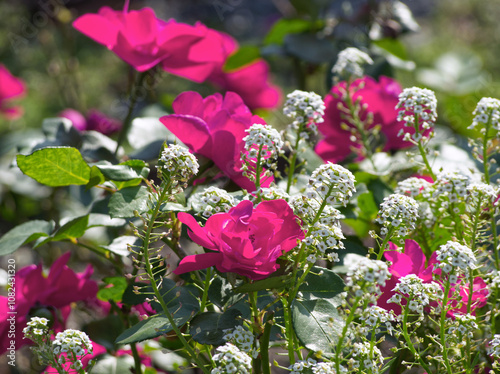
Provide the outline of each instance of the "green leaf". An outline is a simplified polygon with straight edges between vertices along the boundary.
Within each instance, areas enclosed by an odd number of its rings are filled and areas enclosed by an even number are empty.
[[[290,34],[285,37],[284,46],[286,51],[289,55],[297,57],[302,60],[315,64],[320,64],[331,61],[337,56],[336,49],[328,40],[320,39],[314,34]]]
[[[392,38],[383,38],[385,39],[376,40],[372,41],[373,44],[379,47],[397,57],[403,60],[407,60],[408,59],[405,47],[403,43],[400,40]]]
[[[106,354],[105,356],[99,359],[91,371],[92,374],[117,374],[130,373],[132,368],[135,366],[133,357],[130,355],[125,355],[118,357]]]
[[[123,330],[124,331],[125,327],[120,317],[116,315],[110,315],[102,319],[93,321],[88,324],[84,327],[84,331],[89,335],[89,337],[92,341],[101,345],[108,349],[115,350],[115,340]]]
[[[235,304],[239,301],[246,296],[243,294],[235,294],[233,287],[229,281],[225,278],[217,275],[213,279],[209,287],[208,294],[209,300],[222,309]]]
[[[360,194],[357,199],[358,206],[361,211],[362,212],[370,218],[374,218],[374,217],[378,212],[378,207],[375,202],[372,192],[366,192],[361,194]]]
[[[292,319],[294,328],[297,336],[302,344],[307,348],[315,352],[320,352],[325,355],[334,352],[336,344],[344,326],[344,320],[339,316],[336,305],[327,300],[322,299],[300,300],[295,299],[292,304]]]
[[[54,227],[54,223],[41,220],[34,220],[22,224],[13,228],[0,238],[0,255],[6,255],[12,253],[22,245],[30,242],[41,237],[50,235]]]
[[[100,171],[107,180],[116,181],[129,181],[134,179],[138,179],[147,178],[150,169],[146,167],[146,163],[141,160],[129,160],[125,162],[117,165],[107,164],[103,164],[95,165]]]
[[[223,313],[209,312],[202,313],[196,316],[190,323],[190,328],[189,333],[195,341],[201,344],[213,345],[215,346],[222,345],[226,342],[223,338],[224,334],[223,330],[228,329],[232,329],[241,324],[237,317],[241,317],[241,312],[235,309],[230,309]]]
[[[109,213],[112,218],[129,218],[134,217],[134,211],[138,211],[140,215],[148,210],[148,189],[144,186],[136,186],[134,187],[128,187],[114,193],[109,202]]]
[[[122,300],[122,296],[128,284],[126,278],[122,277],[107,277],[102,280],[108,285],[112,285],[112,287],[108,287],[100,289],[97,294],[98,298],[103,301],[107,301],[112,300],[116,302]]]
[[[306,300],[321,299],[326,299],[334,305],[336,306],[340,306],[344,298],[340,295],[344,292],[345,284],[340,276],[331,270],[325,268],[314,266],[306,277],[303,283],[300,285],[299,290],[302,294],[302,298]]]
[[[148,285],[149,284],[145,283],[136,282],[127,286],[123,294],[122,298],[122,302],[128,305],[138,305],[144,303],[148,297],[148,295],[144,293],[135,293],[134,291],[136,288],[140,290],[147,289]]]
[[[236,52],[229,56],[224,65],[223,70],[225,72],[230,72],[250,63],[260,57],[260,51],[258,47],[254,46],[241,46]]]
[[[272,277],[261,280],[251,283],[247,283],[240,286],[235,289],[235,292],[240,293],[244,293],[263,290],[270,289],[280,289],[284,287],[288,282],[290,276],[280,276],[276,277]]]
[[[87,189],[90,189],[92,187],[96,186],[105,182],[105,178],[104,176],[96,165],[94,165],[93,167],[92,165],[90,172],[89,181],[86,186]]]
[[[128,344],[142,341],[154,338],[170,332],[173,328],[167,317],[164,313],[159,313],[139,322],[119,335],[116,341],[117,344]],[[184,325],[192,316],[192,311],[185,308],[182,308],[175,313],[174,318],[174,323],[178,326]]]
[[[84,235],[88,227],[88,221],[89,215],[84,216],[75,218],[67,222],[62,226],[54,233],[49,237],[44,240],[37,243],[36,248],[48,242],[68,240],[73,241],[78,238]]]
[[[172,280],[164,277],[160,291],[164,302],[171,311],[175,312],[179,310],[179,308],[183,309],[187,309],[191,312],[199,312],[199,301],[194,295],[198,293],[198,289],[193,286],[179,286]],[[152,301],[151,306],[158,312],[162,312],[162,307],[158,302]]]
[[[264,40],[265,45],[273,44],[282,45],[284,41],[285,36],[289,34],[303,32],[309,30],[311,27],[311,21],[300,19],[287,19],[283,18],[275,22],[271,29],[266,36]]]
[[[140,244],[140,239],[134,236],[121,236],[114,239],[109,245],[105,246],[100,246],[103,248],[111,252],[120,256],[127,256],[131,253],[128,250],[128,245],[136,245]]]
[[[17,155],[17,164],[23,173],[39,182],[39,183],[54,187],[56,186],[83,185],[88,183],[90,178],[90,168],[84,160],[80,153],[76,148],[66,147],[56,147],[52,148],[46,148],[38,150],[27,156],[21,155]]]

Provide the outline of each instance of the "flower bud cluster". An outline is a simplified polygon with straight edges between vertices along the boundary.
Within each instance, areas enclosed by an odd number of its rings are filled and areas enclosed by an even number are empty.
[[[339,373],[335,369],[334,363],[328,362],[318,362],[310,357],[307,361],[303,360],[295,362],[295,363],[287,368],[292,372],[289,374],[301,374],[306,372],[308,373],[312,372],[313,374],[342,374],[347,373],[346,368],[341,365]]]
[[[431,183],[426,180],[422,178],[411,177],[406,179],[399,182],[394,190],[394,194],[405,195],[414,198],[420,195],[424,197],[430,196],[429,191],[432,187],[432,183]]]
[[[352,80],[364,76],[363,65],[367,64],[372,65],[373,61],[369,55],[363,52],[356,48],[352,47],[348,47],[342,51],[338,54],[337,61],[334,65],[332,69],[332,73],[336,74],[342,79],[346,80],[350,79]]]
[[[375,374],[380,372],[380,368],[382,367],[384,359],[382,353],[376,346],[372,347],[371,346],[370,342],[364,342],[362,343],[354,343],[352,349],[352,357],[349,361],[349,369],[354,372],[358,372],[366,374]]]
[[[391,234],[400,237],[407,236],[415,227],[416,222],[419,215],[419,204],[412,198],[408,196],[397,194],[392,194],[384,199],[380,206],[380,209],[377,217],[375,221],[383,226],[380,233],[383,235]]]
[[[470,183],[466,188],[469,197],[473,206],[475,206],[479,203],[482,210],[493,204],[499,195],[499,191],[492,186],[484,183]]]
[[[472,338],[474,334],[479,328],[476,322],[476,317],[470,314],[454,314],[454,320],[450,321],[452,326],[448,327],[447,333],[451,339],[458,341],[462,341],[465,337]],[[465,346],[465,341],[463,343]]]
[[[472,129],[478,127],[481,133],[485,136],[487,129],[491,128],[495,130],[496,137],[500,137],[500,100],[494,98],[484,97],[479,101],[473,113],[474,116],[472,124],[467,128]]]
[[[433,266],[440,269],[446,273],[450,273],[450,282],[455,284],[458,280],[457,275],[461,275],[462,273],[468,276],[470,270],[474,268],[477,260],[472,250],[468,247],[452,241],[449,241],[445,244],[440,246],[440,247],[436,252],[437,256],[436,259],[439,263]],[[451,274],[453,270],[457,270],[457,274]]]
[[[191,206],[204,218],[208,218],[216,213],[223,212],[228,212],[233,207],[237,205],[239,201],[224,190],[216,187],[211,186],[205,189],[204,191],[194,194],[190,199]]]
[[[436,300],[442,296],[443,292],[439,284],[435,282],[427,283],[423,283],[422,279],[414,274],[409,274],[399,279],[399,282],[393,290],[395,293],[388,301],[388,303],[395,303],[400,305],[404,308],[402,301],[403,297],[407,301],[409,310],[418,314],[423,315],[423,308],[429,304],[431,300]]]
[[[348,270],[346,281],[346,286],[352,290],[356,297],[367,297],[367,294],[380,294],[380,287],[385,286],[386,282],[391,276],[386,263],[378,260],[371,260],[367,258],[364,258],[352,268]]]
[[[362,335],[367,335],[368,333],[372,333],[379,334],[380,332],[384,332],[393,335],[395,332],[393,325],[396,321],[396,316],[392,310],[386,310],[380,307],[376,306],[371,306],[364,310],[362,315],[360,317],[361,325],[359,330]]]
[[[488,353],[491,356],[495,359],[500,359],[500,334],[495,334],[492,340],[489,342]]]
[[[190,153],[188,149],[175,144],[171,144],[163,149],[157,165],[158,176],[163,179],[164,178],[174,182],[174,187],[178,184],[185,184],[190,178],[198,173],[199,167],[198,161],[194,155]]]
[[[278,187],[274,187],[264,188],[260,187],[255,193],[255,196],[249,195],[249,197],[248,197],[251,201],[255,203],[258,197],[262,200],[268,201],[269,200],[273,200],[282,199],[289,202],[290,196],[287,192],[282,189]]]
[[[398,121],[404,121],[405,128],[401,129],[397,136],[403,136],[404,141],[412,141],[416,143],[422,141],[426,141],[432,137],[432,130],[429,134],[437,118],[437,101],[433,91],[416,87],[404,89],[399,96],[399,101],[395,109],[401,109],[398,114]],[[407,128],[412,128],[410,132]]]
[[[241,326],[237,326],[233,329],[227,329],[223,330],[223,339],[228,342],[234,344],[237,348],[246,353],[252,356],[258,354],[254,347],[254,337],[253,333],[247,330]]]
[[[462,201],[465,197],[467,192],[467,187],[470,182],[470,177],[459,171],[452,172],[442,172],[437,175],[436,180],[434,184],[435,189],[433,193],[433,198],[440,198],[444,197],[451,203]]]
[[[37,336],[40,337],[46,333],[48,329],[48,319],[44,318],[36,317],[32,317],[30,321],[28,322],[26,327],[23,330],[23,332],[27,338],[36,338],[33,336]]]
[[[317,124],[324,122],[323,115],[324,117],[325,105],[321,96],[313,92],[309,92],[298,90],[296,90],[287,95],[287,99],[284,106],[283,113],[288,117],[294,119],[292,126],[293,130],[298,130],[304,123],[303,131],[297,135],[301,138],[308,139],[309,137],[308,131],[314,135],[318,135]]]
[[[320,204],[317,200],[305,197],[306,196],[298,195],[291,199],[290,205],[294,211],[294,213],[307,223],[311,224],[315,221],[317,213],[320,208]],[[320,215],[319,222],[325,225],[339,225],[339,220],[345,218],[340,212],[340,211],[332,207],[333,206],[326,205]]]
[[[211,370],[211,374],[250,374],[252,371],[252,361],[249,355],[241,351],[234,345],[230,343],[226,343],[225,345],[221,346],[216,349],[217,353],[213,357],[213,361],[217,366]]]
[[[78,330],[68,329],[57,334],[53,343],[53,351],[55,355],[60,355],[58,360],[59,364],[64,365],[70,363],[70,368],[73,369],[78,370],[82,369],[83,365],[81,358],[87,354],[92,354],[93,350],[93,346],[87,334]]]
[[[271,166],[279,154],[283,153],[282,150],[284,143],[280,134],[276,129],[268,125],[254,124],[248,129],[244,131],[249,134],[242,139],[245,141],[244,149],[249,153],[244,158],[251,159],[257,159],[259,156],[264,164]]]
[[[309,180],[309,184],[307,194],[308,198],[317,198],[321,201],[325,201],[331,205],[336,205],[340,204],[346,206],[353,194],[356,190],[355,185],[355,179],[353,174],[345,168],[339,165],[329,162],[320,166],[314,170]]]

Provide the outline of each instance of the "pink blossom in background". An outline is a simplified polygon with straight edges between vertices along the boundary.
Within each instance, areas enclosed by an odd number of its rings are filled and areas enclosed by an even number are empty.
[[[398,103],[398,96],[402,91],[401,87],[397,81],[381,75],[378,82],[371,77],[367,76],[354,81],[350,87],[352,94],[353,101],[360,100],[360,104],[364,109],[360,116],[360,120],[366,120],[368,111],[373,114],[373,122],[370,128],[376,125],[381,125],[381,132],[385,137],[384,151],[395,150],[412,146],[411,142],[405,142],[398,135],[399,130],[405,125],[397,120],[398,112],[395,108]],[[347,105],[339,98],[346,89],[346,82],[341,82],[332,88],[331,93],[326,96],[324,122],[318,128],[324,137],[317,145],[316,152],[324,161],[340,162],[350,155],[353,150],[362,146],[350,139],[350,132],[341,128],[341,124],[345,122],[339,109],[339,105],[347,109]]]
[[[54,323],[52,327],[56,332],[62,331],[71,310],[70,304],[77,301],[95,300],[98,289],[97,283],[90,279],[93,272],[93,267],[89,264],[83,273],[76,273],[66,265],[70,256],[70,251],[61,256],[53,263],[47,276],[45,276],[41,265],[30,265],[17,271],[15,278],[16,298],[15,306],[16,318],[16,350],[29,343],[29,340],[23,338],[22,330],[30,318],[30,314],[41,308],[45,308],[51,312]],[[8,316],[7,312],[13,310],[9,309],[8,298],[0,295],[0,354],[6,351],[9,346],[8,331],[10,324],[6,321]]]
[[[105,135],[110,135],[119,131],[122,127],[122,123],[114,118],[110,118],[100,111],[93,109],[89,110],[86,118],[78,111],[69,108],[62,111],[59,115],[72,121],[74,127],[79,131],[91,131],[91,130],[99,132]]]
[[[393,264],[388,268],[392,276],[381,289],[382,293],[377,302],[378,306],[387,310],[393,310],[396,314],[401,314],[401,308],[398,304],[386,302],[394,295],[393,289],[398,283],[400,278],[413,273],[423,280],[424,283],[430,283],[433,279],[433,273],[437,274],[442,271],[439,269],[434,269],[434,264],[437,264],[435,251],[428,261],[418,243],[413,240],[406,239],[403,253],[398,252],[396,246],[390,242],[390,249],[384,253],[385,258]],[[481,277],[476,277],[473,282],[473,292],[471,310],[473,315],[476,308],[480,308],[486,304],[489,292],[488,293],[487,285]],[[453,308],[449,313],[450,317],[457,313],[466,313],[469,294],[469,283],[460,286],[461,306],[459,306],[457,300],[450,300],[449,302]]]
[[[162,67],[170,72],[198,82],[203,82],[213,69],[214,63],[219,63],[217,53],[210,54],[203,54],[212,48],[212,44],[204,39],[207,28],[200,24],[192,26],[172,20],[166,21],[157,18],[152,8],[128,11],[117,11],[105,6],[100,9],[97,14],[86,14],[79,17],[74,21],[73,26],[79,31],[111,50],[119,57],[141,72],[148,70],[161,63]]]
[[[216,251],[188,256],[182,259],[174,274],[181,274],[214,266],[221,272],[230,272],[245,276],[253,280],[258,280],[266,278],[278,269],[277,258],[297,246],[297,241],[304,238],[304,233],[297,222],[297,218],[288,204],[285,200],[272,200],[262,202],[255,207],[249,200],[244,200],[234,207],[227,213],[216,213],[208,219],[204,227],[200,227],[194,217],[189,214],[181,212],[178,216],[179,220],[191,228],[188,232],[191,239],[198,244],[209,250]]]
[[[244,149],[243,137],[247,135],[246,131],[253,123],[265,124],[264,120],[252,114],[239,95],[233,92],[227,92],[224,97],[219,93],[204,98],[196,92],[190,91],[179,95],[172,104],[175,114],[160,117],[160,121],[193,152],[212,160],[221,171],[241,187],[251,192],[255,191],[255,184],[242,174],[241,168],[243,165],[241,159],[241,153]],[[263,187],[268,187],[273,178],[267,177],[260,182]]]
[[[22,116],[23,112],[22,108],[18,106],[12,106],[9,102],[10,100],[21,97],[26,93],[25,83],[20,79],[12,75],[9,71],[4,65],[0,64],[0,112],[8,119],[14,119],[18,118]]]

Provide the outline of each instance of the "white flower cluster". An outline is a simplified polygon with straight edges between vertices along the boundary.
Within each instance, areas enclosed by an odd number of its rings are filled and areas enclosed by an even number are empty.
[[[191,206],[203,217],[208,218],[216,213],[223,212],[228,212],[230,209],[238,204],[238,200],[236,199],[224,190],[216,187],[211,186],[205,189],[204,191],[194,194],[190,199]]]
[[[424,89],[416,87],[405,88],[399,96],[399,101],[395,109],[401,109],[398,114],[398,121],[404,121],[405,127],[415,129],[415,121],[418,120],[418,126],[414,134],[412,135],[406,130],[403,127],[398,134],[398,136],[404,136],[403,140],[410,141],[410,137],[414,142],[418,142],[422,140],[428,140],[423,138],[422,132],[431,129],[437,118],[437,101],[434,92],[428,89]]]
[[[283,152],[282,150],[284,143],[280,134],[278,131],[269,125],[254,124],[248,129],[244,131],[249,134],[243,138],[245,150],[248,152],[248,159],[257,159],[260,151],[260,156],[264,163],[270,165],[273,160],[277,158],[279,154]]]
[[[165,176],[172,180],[183,183],[187,182],[190,178],[198,173],[199,167],[198,161],[194,155],[190,153],[188,149],[174,144],[172,144],[164,148],[159,159],[157,167],[159,177],[162,178]]]
[[[360,329],[360,330],[364,336],[371,332],[378,334],[382,331],[380,327],[384,328],[383,332],[385,332],[391,335],[395,332],[393,325],[396,321],[396,316],[392,310],[389,311],[377,306],[371,306],[364,310],[362,315],[360,317],[363,326]]]
[[[345,207],[356,190],[355,185],[355,179],[353,174],[345,168],[339,165],[329,162],[320,166],[314,170],[309,180],[309,184],[307,193],[307,197],[312,198],[319,198],[320,201],[326,200],[327,204],[334,205],[341,204]]]
[[[356,48],[352,47],[348,47],[342,51],[338,55],[337,60],[332,69],[332,73],[339,75],[343,79],[354,79],[360,77],[364,75],[363,67],[362,66],[366,64],[373,65],[373,61],[369,55],[363,52]]]
[[[419,205],[416,200],[408,196],[397,194],[393,194],[386,197],[381,204],[379,212],[375,221],[383,226],[381,229],[381,235],[387,235],[390,231],[396,236],[400,237],[408,235],[415,227],[416,222],[419,215]]]
[[[429,190],[433,184],[422,178],[411,177],[406,179],[399,182],[394,190],[394,193],[397,194],[409,196],[413,198],[420,195],[424,195],[424,197],[429,194]]]
[[[421,315],[423,314],[423,308],[429,304],[431,300],[435,300],[443,294],[441,287],[435,282],[427,283],[423,283],[422,279],[415,274],[409,274],[399,279],[399,282],[392,291],[396,292],[388,301],[388,303],[395,303],[401,305],[404,309],[404,307],[401,303],[404,297],[407,301],[409,310],[417,313]]]
[[[489,342],[488,353],[490,355],[495,359],[500,359],[500,334],[495,334],[492,340]]]
[[[500,192],[492,186],[484,183],[470,183],[466,188],[467,192],[469,196],[473,201],[473,205],[477,205],[477,203],[480,199],[480,206],[483,208],[493,203],[497,198]]]
[[[260,187],[255,193],[255,196],[249,195],[249,199],[254,202],[256,201],[256,197],[260,197],[261,200],[273,200],[282,199],[286,201],[290,200],[290,195],[285,191],[282,189],[278,187],[272,187],[264,188]]]
[[[252,355],[258,354],[258,351],[254,351],[254,337],[253,333],[245,329],[241,326],[237,326],[233,329],[227,329],[223,330],[224,335],[223,338],[226,341],[235,345],[239,349],[248,354],[254,356]]]
[[[493,98],[485,97],[480,100],[475,109],[473,113],[474,116],[472,124],[467,128],[472,129],[478,127],[483,135],[485,134],[489,126],[497,131],[495,136],[500,137],[500,100]]]
[[[474,268],[476,263],[476,257],[470,248],[464,245],[459,244],[458,242],[449,241],[445,244],[440,246],[440,247],[436,252],[437,255],[436,260],[440,263],[433,266],[436,268],[440,268],[443,272],[448,273],[455,269],[458,270],[458,274],[463,273],[467,276],[470,270]],[[450,282],[455,284],[458,280],[457,274],[450,274]]]
[[[26,327],[23,329],[23,333],[24,333],[26,337],[30,337],[32,335],[42,336],[47,330],[48,328],[48,319],[44,318],[36,317],[32,317],[30,321],[28,322]]]
[[[53,351],[55,355],[59,355],[58,362],[62,365],[71,362],[70,368],[77,370],[80,370],[83,366],[81,359],[86,354],[92,354],[93,350],[93,346],[87,334],[78,330],[69,329],[58,333],[52,343],[53,345]],[[70,355],[61,355],[64,353],[73,353]]]
[[[357,343],[357,342],[353,344],[352,351],[352,357],[349,361],[349,368],[356,372],[360,372],[366,374],[372,374],[379,373],[380,368],[383,364],[384,359],[381,352],[376,346],[372,347],[371,346],[370,342]]]
[[[324,116],[325,105],[321,96],[313,92],[309,92],[298,90],[296,90],[287,95],[287,99],[284,106],[283,113],[288,117],[294,119],[292,126],[293,129],[298,130],[303,123],[307,126],[302,133],[298,134],[298,136],[304,139],[309,139],[308,131],[315,135],[318,135],[317,124],[324,122],[323,116]]]
[[[460,340],[464,337],[472,338],[474,334],[479,328],[476,322],[476,317],[470,314],[455,314],[452,322],[452,326],[449,327],[447,333],[453,338],[458,338],[455,340]]]
[[[312,224],[315,219],[320,207],[320,203],[316,200],[301,195],[297,195],[290,200],[290,205],[294,211],[294,213],[305,221]],[[330,225],[339,224],[339,220],[344,218],[340,211],[328,205],[324,207],[323,211],[320,216],[319,222],[326,225]]]
[[[345,248],[341,240],[345,238],[339,224],[329,225],[317,222],[308,228],[307,235],[302,241],[307,247],[313,247],[317,249],[317,254],[323,259],[325,252],[329,249],[338,249]],[[330,253],[328,256],[328,260],[338,262],[339,260],[338,255],[335,253]],[[317,259],[316,255],[311,254],[307,261],[314,263]]]
[[[306,372],[312,372],[313,374],[342,374],[347,373],[347,369],[340,365],[340,372],[338,373],[336,372],[334,363],[328,362],[318,362],[312,358],[308,358],[307,361],[302,360],[296,362],[292,365],[287,368],[292,372],[289,374],[302,374],[306,369]]]
[[[369,296],[365,294],[380,293],[380,287],[385,286],[386,282],[391,276],[386,263],[378,260],[371,260],[367,258],[364,258],[360,261],[347,272],[346,285],[347,286],[352,289],[356,297]]]
[[[225,345],[221,346],[216,349],[217,353],[213,356],[213,361],[217,366],[211,370],[211,374],[250,374],[252,369],[252,361],[249,355],[241,351],[234,345],[230,343],[226,343]]]
[[[443,197],[447,199],[451,203],[458,202],[465,198],[467,191],[467,187],[470,182],[470,177],[459,171],[455,171],[453,172],[442,172],[437,175],[436,180],[434,184],[435,190],[432,197],[435,198],[439,198]]]

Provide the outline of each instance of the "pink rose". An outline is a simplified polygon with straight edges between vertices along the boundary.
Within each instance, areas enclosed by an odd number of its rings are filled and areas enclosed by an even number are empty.
[[[221,94],[211,95],[203,99],[200,94],[191,91],[180,94],[172,104],[175,114],[165,116],[160,118],[161,122],[193,152],[212,160],[219,169],[241,187],[251,192],[255,191],[255,185],[248,178],[243,176],[241,169],[242,165],[241,153],[244,149],[243,137],[247,135],[246,131],[253,123],[265,124],[264,120],[252,114],[239,95],[228,91],[223,98]],[[273,178],[268,177],[261,180],[262,187],[268,187]]]
[[[201,83],[212,72],[214,65],[222,63],[222,52],[217,53],[217,46],[204,38],[207,31],[206,26],[199,24],[192,26],[177,22],[173,19],[166,21],[156,18],[154,11],[149,8],[130,11],[115,11],[108,7],[102,7],[97,14],[86,14],[76,19],[73,24],[76,29],[99,43],[104,45],[118,56],[137,70],[143,72],[161,63],[165,70]]]
[[[398,283],[400,278],[413,273],[423,280],[424,283],[430,283],[433,279],[433,273],[437,274],[442,270],[433,268],[437,263],[435,251],[428,261],[418,243],[413,240],[406,239],[403,253],[398,252],[396,246],[390,242],[390,250],[384,253],[385,258],[393,264],[389,267],[389,271],[393,276],[387,281],[385,286],[381,288],[382,294],[378,300],[377,305],[387,310],[392,310],[400,315],[401,308],[398,304],[386,302],[394,295],[393,289]],[[488,292],[487,285],[481,277],[476,277],[473,282],[473,291],[471,311],[474,315],[474,310],[485,305],[488,297]],[[457,313],[466,313],[469,294],[469,283],[460,285],[461,306],[459,308],[457,300],[450,300],[449,303],[453,308],[448,313],[450,317]],[[444,289],[443,285],[440,286]]]
[[[277,270],[279,266],[276,262],[279,257],[297,246],[297,241],[304,238],[304,233],[298,223],[298,219],[285,200],[277,200],[265,201],[254,207],[252,202],[246,200],[241,202],[227,213],[218,213],[208,218],[204,227],[200,227],[196,220],[191,215],[180,212],[177,218],[191,229],[188,233],[192,240],[205,248],[214,252],[188,256],[182,259],[174,274],[181,274],[214,266],[221,272],[232,272],[256,280],[264,279]]]
[[[98,289],[97,283],[89,278],[94,272],[90,264],[83,273],[76,273],[66,266],[70,256],[70,251],[57,259],[53,264],[48,275],[44,275],[42,265],[30,265],[18,270],[15,277],[15,286],[16,298],[13,311],[9,306],[8,297],[0,296],[0,355],[8,349],[10,341],[8,337],[8,331],[11,323],[7,323],[8,312],[16,311],[15,329],[16,333],[16,350],[24,345],[29,344],[29,340],[23,338],[22,331],[29,319],[30,314],[39,309],[45,308],[51,313],[54,323],[52,328],[57,332],[62,330],[71,310],[70,304],[77,301],[95,299]]]
[[[11,99],[21,97],[25,94],[26,90],[25,86],[23,81],[13,76],[9,71],[4,65],[0,64],[0,112],[8,119],[14,119],[18,118],[22,116],[23,112],[22,108],[18,106],[12,106],[8,103]]]
[[[94,109],[90,109],[86,118],[79,112],[73,109],[68,108],[59,113],[59,116],[66,118],[72,121],[74,127],[79,131],[96,131],[106,135],[110,135],[120,130],[122,126],[121,122],[113,118],[107,116],[103,113]]]
[[[398,135],[399,130],[405,125],[397,120],[398,112],[395,108],[398,103],[398,97],[402,90],[400,85],[393,79],[381,76],[379,82],[367,76],[353,82],[351,86],[353,101],[360,100],[360,105],[367,108],[360,115],[361,120],[366,120],[368,112],[373,113],[373,122],[370,127],[381,125],[381,132],[385,138],[384,151],[395,150],[412,146],[411,142],[405,142]],[[339,105],[347,109],[347,105],[339,98],[342,96],[341,91],[346,89],[346,82],[342,82],[332,88],[331,93],[326,96],[324,122],[318,128],[325,138],[319,142],[315,150],[325,161],[340,162],[352,153],[352,149],[361,148],[360,144],[350,139],[350,132],[341,128],[341,123],[346,122],[342,117],[342,111],[338,109]],[[361,85],[364,86],[359,89],[355,89]]]

